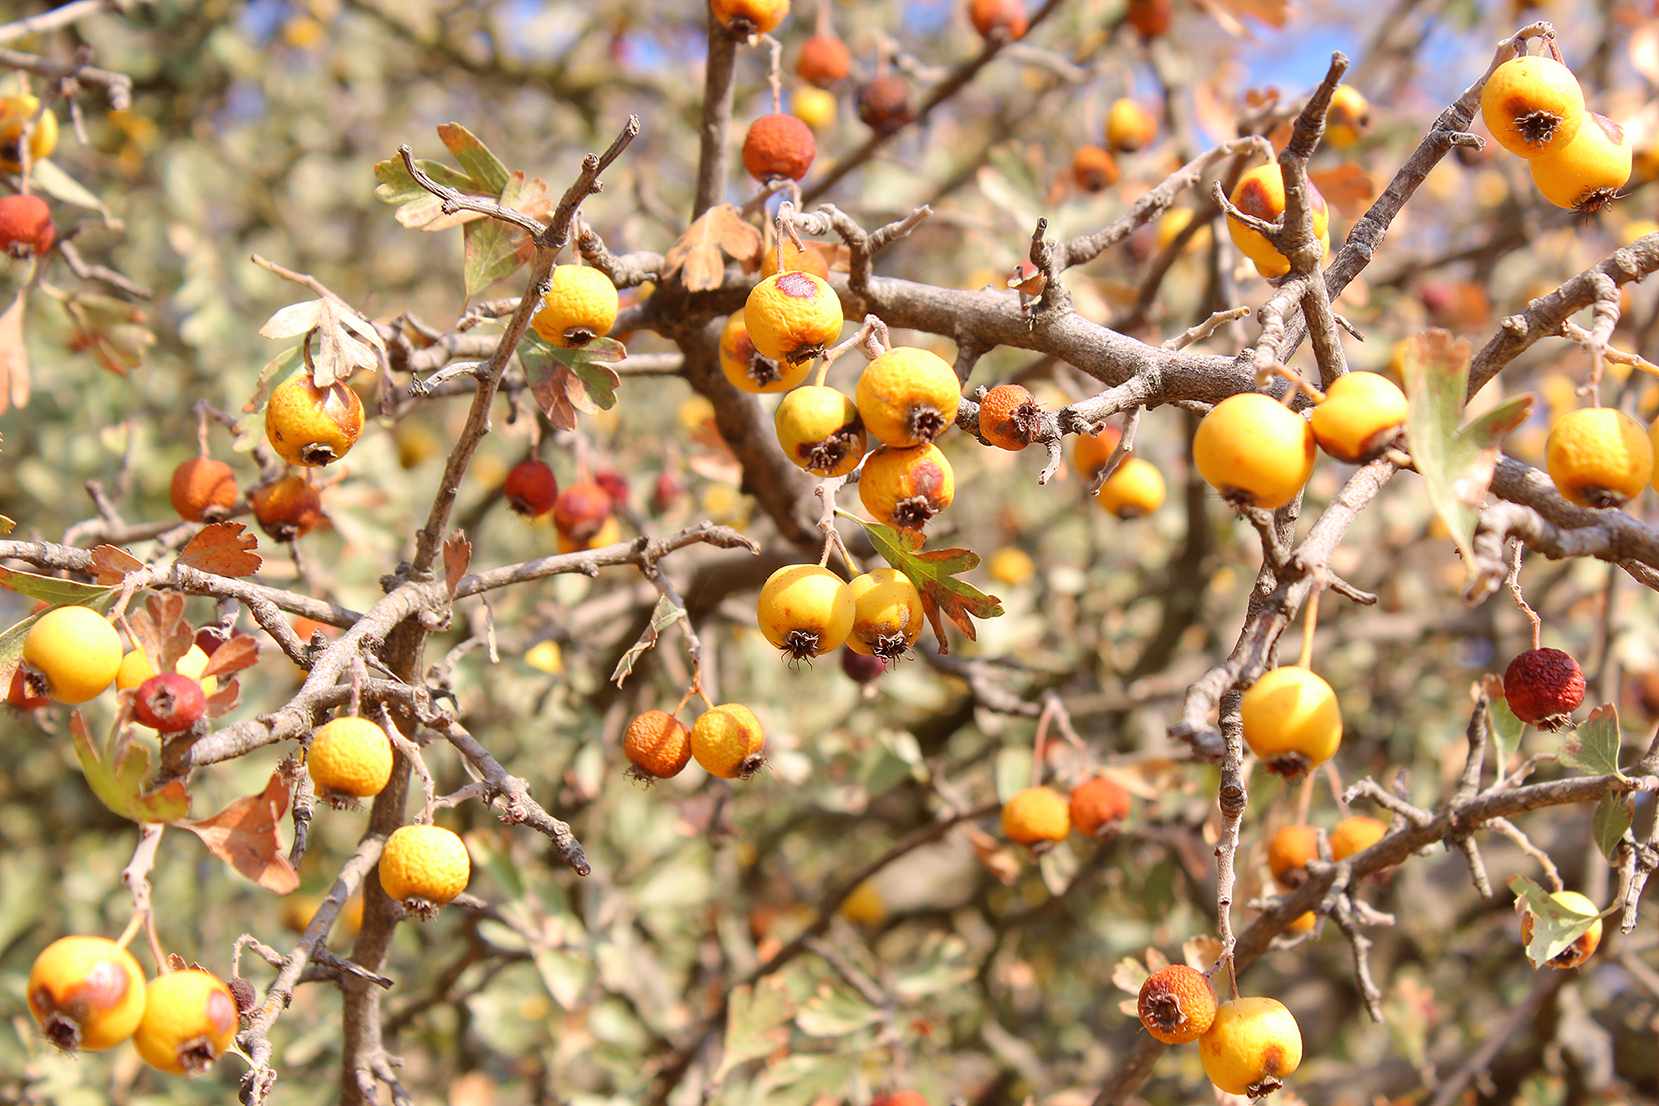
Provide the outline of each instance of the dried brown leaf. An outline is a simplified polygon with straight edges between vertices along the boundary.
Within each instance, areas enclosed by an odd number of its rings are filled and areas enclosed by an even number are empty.
[[[446,539],[443,545],[443,554],[446,588],[449,598],[453,600],[460,582],[467,572],[472,554],[472,546],[470,541],[462,531],[457,530]]]
[[[235,634],[216,648],[202,674],[203,679],[209,676],[226,676],[253,666],[258,660],[259,647],[256,639],[246,634]]]
[[[127,574],[141,570],[144,566],[143,562],[120,547],[108,544],[101,544],[91,549],[91,555],[94,577],[100,584],[119,584],[124,580]]]
[[[688,291],[706,291],[718,288],[723,282],[725,257],[730,257],[751,268],[757,265],[763,241],[761,232],[744,220],[739,210],[731,204],[717,205],[697,219],[666,253],[664,277],[683,272],[682,283]]]
[[[299,885],[297,872],[288,861],[278,835],[278,827],[289,805],[289,790],[280,772],[273,772],[264,790],[259,794],[236,800],[218,813],[205,819],[180,824],[197,834],[207,848],[244,876],[276,894],[287,894]]]
[[[200,530],[179,555],[179,562],[206,572],[232,577],[243,577],[257,572],[262,562],[261,557],[253,551],[257,548],[257,539],[240,523],[227,521],[212,524]]]

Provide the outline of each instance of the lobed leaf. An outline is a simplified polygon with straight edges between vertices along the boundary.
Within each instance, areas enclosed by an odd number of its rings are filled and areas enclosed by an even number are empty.
[[[911,531],[902,531],[877,523],[857,519],[869,535],[873,545],[889,564],[905,574],[920,592],[924,611],[934,631],[942,655],[949,652],[941,617],[947,618],[971,640],[976,637],[972,618],[991,618],[1003,615],[1001,601],[956,577],[978,566],[980,557],[969,549],[957,548],[923,551],[923,536]]]
[[[1594,709],[1563,750],[1562,763],[1591,774],[1622,776],[1619,763],[1622,738],[1616,705],[1605,704]]]

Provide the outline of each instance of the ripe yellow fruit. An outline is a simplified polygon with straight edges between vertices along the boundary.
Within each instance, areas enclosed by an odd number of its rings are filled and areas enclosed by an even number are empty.
[[[1603,930],[1602,922],[1599,916],[1578,938],[1549,961],[1549,967],[1560,970],[1567,970],[1578,967],[1587,961],[1599,945]],[[1586,915],[1600,915],[1600,909],[1587,897],[1579,892],[1563,890],[1551,893],[1550,899],[1571,912]],[[1524,910],[1521,920],[1522,947],[1531,943],[1535,915],[1529,910]]]
[[[1356,815],[1342,819],[1332,830],[1330,836],[1331,855],[1334,861],[1341,861],[1366,850],[1386,836],[1388,829],[1387,824],[1373,817]]]
[[[835,95],[827,90],[811,86],[802,86],[794,91],[791,100],[791,111],[814,131],[822,131],[833,125],[836,116],[837,106]]]
[[[616,289],[608,277],[597,269],[579,264],[562,264],[554,267],[542,305],[532,319],[531,326],[540,337],[551,345],[561,348],[578,348],[609,332],[619,312],[619,297]]]
[[[544,639],[529,648],[524,655],[524,662],[537,671],[551,675],[557,675],[563,672],[564,668],[561,648],[558,642],[551,639]]]
[[[239,1017],[236,1001],[228,986],[213,974],[197,967],[164,973],[148,983],[143,1017],[133,1038],[140,1056],[155,1069],[178,1075],[195,1075],[206,1071],[232,1044],[238,1029]]]
[[[1125,458],[1108,479],[1101,486],[1095,498],[1101,507],[1121,519],[1132,519],[1153,513],[1164,502],[1166,491],[1165,481],[1157,467],[1145,459],[1132,455]]]
[[[323,902],[323,896],[312,894],[291,893],[282,900],[280,919],[284,927],[294,933],[301,934],[307,929]],[[364,897],[359,893],[350,897],[336,914],[335,925],[344,925],[346,934],[354,936],[361,930],[364,912]]]
[[[289,464],[308,467],[327,465],[345,456],[355,443],[363,428],[364,412],[360,397],[343,381],[336,381],[326,389],[318,388],[313,382],[308,371],[303,368],[296,371],[272,391],[267,405],[265,423],[268,441],[281,458]]]
[[[1220,1005],[1210,1029],[1199,1041],[1200,1057],[1206,1075],[1217,1088],[1230,1094],[1258,1097],[1277,1089],[1298,1068],[1303,1051],[1298,1024],[1288,1009],[1274,998],[1244,996]]]
[[[130,1038],[138,1026],[145,1010],[145,979],[136,958],[114,941],[98,936],[67,936],[52,942],[36,957],[28,978],[26,998],[30,1010],[48,1040],[63,1051],[102,1051]]]
[[[1302,934],[1312,931],[1317,924],[1318,916],[1314,911],[1308,911],[1291,920],[1286,927],[1285,932],[1291,934]]]
[[[1331,146],[1339,150],[1350,149],[1358,143],[1370,126],[1370,106],[1363,94],[1350,85],[1341,84],[1333,92],[1326,118],[1326,139]]]
[[[629,723],[624,736],[624,753],[632,766],[631,773],[641,780],[671,778],[684,769],[692,754],[689,731],[681,721],[666,711],[656,709],[643,712]]]
[[[129,651],[122,659],[115,678],[117,690],[133,690],[158,673],[144,649],[140,648]],[[203,680],[202,675],[210,660],[209,655],[198,645],[193,644],[174,665],[173,672],[198,680],[205,696],[212,696],[218,687],[217,676],[208,676]]]
[[[1585,119],[1585,103],[1581,87],[1572,72],[1562,63],[1545,56],[1528,55],[1512,59],[1499,66],[1488,79],[1481,93],[1482,118],[1498,143],[1512,153],[1527,159],[1564,147],[1574,139]]]
[[[840,915],[852,923],[872,926],[878,924],[887,917],[887,909],[886,904],[877,887],[867,879],[853,888],[839,908]]]
[[[867,430],[888,446],[912,446],[933,441],[953,424],[960,401],[960,383],[951,365],[932,351],[914,347],[894,347],[871,361],[860,376],[856,390],[857,407]]]
[[[387,733],[377,724],[365,718],[354,716],[344,716],[333,719],[313,732],[307,751],[306,766],[319,794],[328,799],[354,799],[375,796],[390,782],[395,752]]]
[[[1563,496],[1577,505],[1595,508],[1616,508],[1640,493],[1653,476],[1654,447],[1647,433],[1635,419],[1617,408],[1581,408],[1562,415],[1552,426],[1545,445],[1547,471]]]
[[[720,704],[697,717],[690,736],[691,751],[700,766],[711,775],[724,779],[747,779],[757,771],[763,762],[760,754],[765,742],[764,731],[753,711],[742,703]]]
[[[920,594],[910,579],[897,569],[884,566],[856,577],[847,584],[855,602],[855,617],[845,645],[854,652],[891,661],[901,657],[915,641],[922,628],[924,615]]]
[[[1534,184],[1549,202],[1561,208],[1588,213],[1599,211],[1611,203],[1630,178],[1633,162],[1632,143],[1625,129],[1607,117],[1591,112],[1570,142],[1532,159],[1529,166]]]
[[[1152,1037],[1165,1044],[1175,1045],[1189,1043],[1200,1038],[1212,1026],[1217,1010],[1216,999],[1209,980],[1200,972],[1184,964],[1173,964],[1154,972],[1143,983],[1137,996],[1137,1013],[1142,1025]]]
[[[1285,190],[1281,169],[1276,161],[1250,169],[1241,176],[1230,198],[1234,206],[1246,214],[1270,221],[1279,219],[1285,210]],[[1290,273],[1290,263],[1264,235],[1229,216],[1227,222],[1229,233],[1236,247],[1250,259],[1262,276],[1271,279]],[[1310,181],[1308,188],[1314,235],[1329,252],[1329,211],[1322,194]]]
[[[56,115],[49,109],[42,110],[39,98],[28,92],[0,98],[0,171],[17,172],[21,170],[21,154],[20,143],[25,128],[31,126],[28,142],[30,161],[38,161],[49,157],[56,147],[59,136],[59,127]]]
[[[987,562],[987,570],[992,579],[1007,586],[1014,587],[1020,586],[1027,582],[1034,576],[1036,569],[1035,562],[1025,550],[1010,546],[1001,548],[994,552]]]
[[[120,638],[113,626],[98,611],[82,606],[61,606],[46,612],[31,627],[24,640],[23,660],[45,677],[49,696],[60,702],[73,705],[86,702],[103,692],[115,678],[121,664],[122,654]]]
[[[1032,845],[1063,840],[1070,833],[1070,815],[1068,798],[1056,790],[1045,786],[1022,788],[1004,802],[1001,812],[1001,826],[1004,836],[1017,844]]]
[[[1158,126],[1156,117],[1143,105],[1132,99],[1124,97],[1113,101],[1108,110],[1106,130],[1107,144],[1115,152],[1135,152],[1149,145],[1156,137]]]
[[[712,14],[723,26],[742,34],[767,34],[774,30],[789,12],[789,0],[711,0],[710,6]]]
[[[1649,234],[1659,233],[1659,221],[1644,218],[1630,220],[1620,229],[1619,238],[1621,246],[1629,246]]]
[[[1293,777],[1328,760],[1339,749],[1342,733],[1342,719],[1335,692],[1323,678],[1301,666],[1282,666],[1265,673],[1242,697],[1241,712],[1245,742],[1271,771]]]
[[[723,374],[732,385],[741,391],[751,393],[776,393],[789,391],[802,383],[810,371],[810,363],[784,364],[758,354],[750,340],[742,312],[736,312],[729,317],[722,331],[719,346],[719,357]]]
[[[1081,477],[1092,482],[1114,452],[1122,434],[1117,427],[1108,425],[1094,434],[1079,436],[1073,448],[1072,459],[1073,466]]]
[[[1165,213],[1159,220],[1156,226],[1156,241],[1160,251],[1169,249],[1191,223],[1194,217],[1193,211],[1186,208],[1173,208]],[[1207,248],[1209,242],[1210,228],[1205,225],[1188,240],[1184,250],[1190,253],[1201,252]]]
[[[1336,380],[1311,415],[1310,424],[1315,440],[1329,455],[1348,463],[1360,463],[1373,457],[1396,438],[1407,417],[1409,403],[1400,388],[1381,374],[1372,372],[1349,372]]]
[[[851,630],[857,608],[851,592],[841,578],[828,569],[817,565],[799,564],[785,566],[775,571],[762,586],[757,603],[757,622],[767,640],[794,661],[822,655],[842,646]]]
[[[1293,824],[1280,827],[1269,839],[1267,853],[1269,868],[1276,883],[1283,889],[1294,889],[1306,879],[1306,865],[1318,857],[1317,830],[1310,824]]]
[[[791,462],[808,472],[821,477],[841,476],[854,471],[864,455],[867,443],[864,425],[852,400],[836,389],[820,385],[809,385],[792,390],[780,403],[774,415],[774,424],[780,447]]]
[[[858,486],[861,502],[877,521],[903,529],[918,530],[950,505],[954,497],[954,474],[950,463],[935,445],[927,443],[915,447],[899,448],[884,446],[874,451],[866,458]]]
[[[388,837],[378,864],[379,880],[386,895],[425,917],[463,892],[470,878],[470,859],[464,842],[451,830],[430,824],[413,824],[399,827]]]
[[[756,284],[748,296],[743,313],[750,340],[762,355],[791,365],[814,359],[839,337],[844,321],[840,301],[827,281],[813,274],[799,271],[785,271],[765,278]]]
[[[1202,418],[1194,439],[1194,462],[1204,479],[1232,503],[1277,510],[1295,499],[1311,474],[1315,455],[1315,436],[1307,421],[1268,395],[1257,393],[1241,393],[1224,399]]]

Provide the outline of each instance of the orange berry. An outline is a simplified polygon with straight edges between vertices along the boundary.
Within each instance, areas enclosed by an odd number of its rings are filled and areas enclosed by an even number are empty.
[[[1009,41],[1021,38],[1029,27],[1029,19],[1021,0],[970,0],[969,7],[970,21],[981,36],[988,39],[998,32],[1004,33]]]
[[[1033,845],[1064,840],[1070,830],[1069,804],[1065,796],[1046,786],[1024,788],[1011,796],[1003,805],[1001,812],[1001,827],[1004,835],[1010,840],[1022,845]]]
[[[1101,146],[1085,145],[1075,151],[1071,168],[1073,182],[1080,190],[1091,193],[1099,193],[1110,187],[1118,181],[1120,173],[1113,155]]]
[[[633,766],[630,773],[641,779],[674,777],[685,768],[691,757],[690,731],[682,722],[665,711],[654,709],[638,715],[628,724],[623,745],[625,754]]]
[[[1127,817],[1131,807],[1131,796],[1121,785],[1103,775],[1084,781],[1072,790],[1069,800],[1069,813],[1072,827],[1084,836],[1096,836]]]
[[[55,240],[55,228],[48,205],[38,196],[31,194],[16,194],[0,198],[0,254],[12,254],[22,256],[45,253]]]
[[[1343,819],[1332,830],[1330,836],[1331,853],[1334,860],[1340,861],[1364,851],[1382,839],[1388,832],[1387,824],[1376,818],[1356,815]]]
[[[502,486],[503,493],[512,510],[527,517],[539,517],[552,510],[559,494],[557,479],[551,467],[539,459],[527,458],[510,469]]]
[[[594,537],[612,514],[612,499],[602,486],[592,481],[585,481],[569,486],[559,493],[553,509],[555,527],[561,534],[579,545]]]
[[[228,464],[212,458],[197,456],[183,462],[176,467],[172,475],[170,487],[170,498],[173,508],[185,521],[200,522],[209,511],[229,510],[236,503],[238,491],[234,475]]]
[[[816,156],[816,141],[808,124],[791,114],[779,112],[759,117],[750,124],[742,148],[743,163],[750,175],[762,183],[777,179],[799,180],[805,176]]]
[[[1041,428],[1042,411],[1030,391],[1018,384],[1002,384],[989,390],[981,402],[979,414],[980,435],[993,445],[1006,450],[1019,451],[1028,446]]]
[[[804,81],[821,88],[828,88],[846,78],[851,70],[852,59],[850,50],[841,39],[832,35],[813,35],[802,44],[796,62],[796,73]]]
[[[1072,465],[1083,479],[1092,482],[1115,450],[1121,435],[1120,430],[1114,426],[1108,426],[1091,435],[1080,435],[1073,448]]]
[[[1208,1031],[1214,1020],[1217,1007],[1215,995],[1208,979],[1200,972],[1183,964],[1173,964],[1151,974],[1143,983],[1138,994],[1137,1008],[1141,1025],[1156,1039],[1165,1044],[1185,1044],[1196,1040]]]
[[[300,474],[291,474],[258,489],[251,495],[251,503],[256,520],[269,536],[278,541],[293,541],[309,533],[324,518],[319,491]]]
[[[1299,886],[1306,877],[1306,865],[1318,857],[1317,831],[1312,825],[1294,824],[1281,827],[1269,839],[1267,850],[1269,868],[1275,880],[1281,888],[1288,890]]]

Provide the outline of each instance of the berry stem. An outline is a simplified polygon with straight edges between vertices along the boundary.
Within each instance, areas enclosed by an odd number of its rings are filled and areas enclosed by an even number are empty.
[[[1256,376],[1257,385],[1264,385],[1272,378],[1276,377],[1284,379],[1293,385],[1293,390],[1280,397],[1287,407],[1298,390],[1316,404],[1322,403],[1326,395],[1319,389],[1306,381],[1299,375],[1281,363],[1276,362],[1259,370]]]
[[[1320,595],[1323,589],[1316,585],[1310,592],[1304,614],[1303,633],[1297,665],[1305,669],[1311,668],[1312,655]]]
[[[1346,817],[1350,814],[1350,809],[1340,772],[1334,760],[1325,762],[1325,774],[1334,800],[1342,816]]]
[[[772,103],[772,112],[782,113],[782,44],[774,37],[768,33],[760,38],[769,48],[770,56],[768,77]]]
[[[673,717],[677,718],[680,713],[695,695],[701,694],[701,687],[695,681],[686,690],[670,714]],[[706,695],[703,700],[707,702]]]
[[[1030,786],[1035,787],[1041,784],[1044,767],[1048,732],[1054,712],[1054,700],[1046,700],[1038,719],[1034,735]]]
[[[195,406],[195,411],[197,422],[197,434],[198,456],[206,457],[209,453],[209,430],[208,413],[205,402],[199,401]]]
[[[1314,773],[1306,773],[1303,778],[1299,790],[1295,820],[1297,824],[1306,824],[1310,814],[1313,793]]]
[[[1516,542],[1513,547],[1511,569],[1504,582],[1520,610],[1530,622],[1532,631],[1532,649],[1536,650],[1541,647],[1541,618],[1525,599],[1519,581],[1519,577],[1525,550],[1523,543]]]

